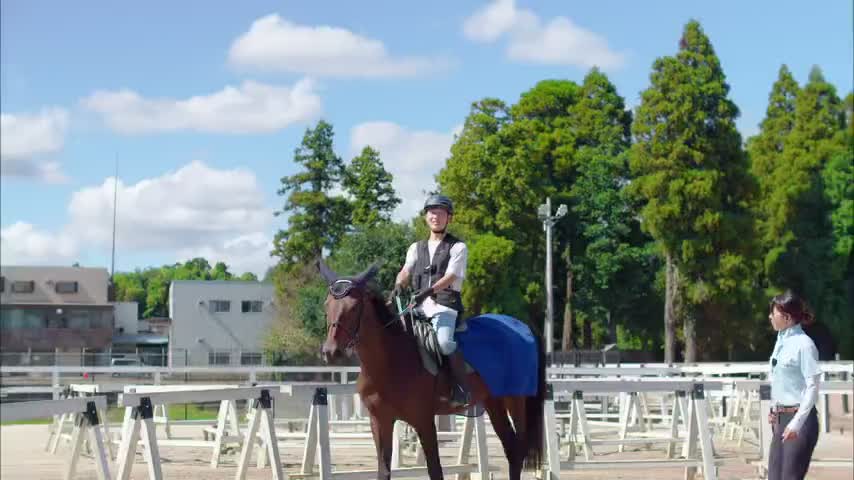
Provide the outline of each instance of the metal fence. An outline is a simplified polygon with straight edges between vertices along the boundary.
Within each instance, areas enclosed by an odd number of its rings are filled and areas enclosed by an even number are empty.
[[[172,367],[237,366],[241,367],[264,366],[281,366],[292,363],[280,358],[273,358],[260,351],[212,349],[201,355],[192,353],[185,349],[140,350],[128,351],[94,352],[90,351],[70,352],[0,352],[0,365],[12,367],[41,366],[94,367],[134,367],[139,366]],[[574,350],[553,352],[547,360],[550,365],[618,365],[622,363],[644,363],[656,361],[654,356],[645,352],[609,350]],[[322,365],[321,359],[317,358],[315,363],[307,359],[300,359],[299,365]],[[355,360],[349,365],[358,365]]]
[[[256,351],[212,350],[206,355],[194,356],[184,349],[177,349],[170,351],[165,349],[157,351],[148,350],[95,352],[88,351],[70,352],[13,352],[5,351],[0,353],[0,365],[13,367],[26,366],[125,367],[147,366],[158,367],[180,367],[217,365],[262,366],[271,365],[264,353]]]

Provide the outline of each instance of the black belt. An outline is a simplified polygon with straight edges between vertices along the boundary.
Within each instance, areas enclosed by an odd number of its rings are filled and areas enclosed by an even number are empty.
[[[775,405],[772,409],[773,412],[778,414],[783,413],[796,413],[799,409],[799,405],[788,406],[784,405]]]

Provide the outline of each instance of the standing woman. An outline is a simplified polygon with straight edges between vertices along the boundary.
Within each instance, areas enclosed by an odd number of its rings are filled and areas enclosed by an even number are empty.
[[[818,420],[815,406],[818,395],[818,385],[821,372],[818,362],[818,352],[812,340],[804,332],[800,324],[803,320],[811,317],[804,300],[788,290],[773,298],[770,305],[769,319],[774,329],[778,332],[777,339],[771,358],[771,410],[769,417],[773,432],[770,450],[768,479],[773,480],[799,480],[805,478],[818,437]]]

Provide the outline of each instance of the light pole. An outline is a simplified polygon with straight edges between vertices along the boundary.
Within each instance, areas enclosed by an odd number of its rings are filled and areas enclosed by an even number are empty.
[[[545,204],[541,204],[538,209],[538,217],[543,223],[543,227],[546,233],[546,269],[545,273],[546,281],[546,290],[547,304],[545,324],[546,350],[546,354],[551,354],[553,350],[554,331],[553,326],[553,296],[552,291],[553,287],[552,274],[552,228],[555,223],[567,213],[567,207],[564,203],[560,205],[554,215],[551,214],[551,201],[548,197]]]

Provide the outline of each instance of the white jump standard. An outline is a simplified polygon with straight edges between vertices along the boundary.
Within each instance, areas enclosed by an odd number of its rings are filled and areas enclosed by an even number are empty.
[[[111,480],[108,458],[100,425],[101,420],[97,412],[107,409],[106,397],[98,396],[94,397],[27,402],[7,403],[0,405],[0,418],[4,422],[10,422],[30,419],[45,418],[57,415],[77,414],[77,420],[72,432],[71,451],[68,464],[63,479],[71,480],[74,476],[82,448],[84,438],[88,436],[94,448],[94,460],[99,480]]]

